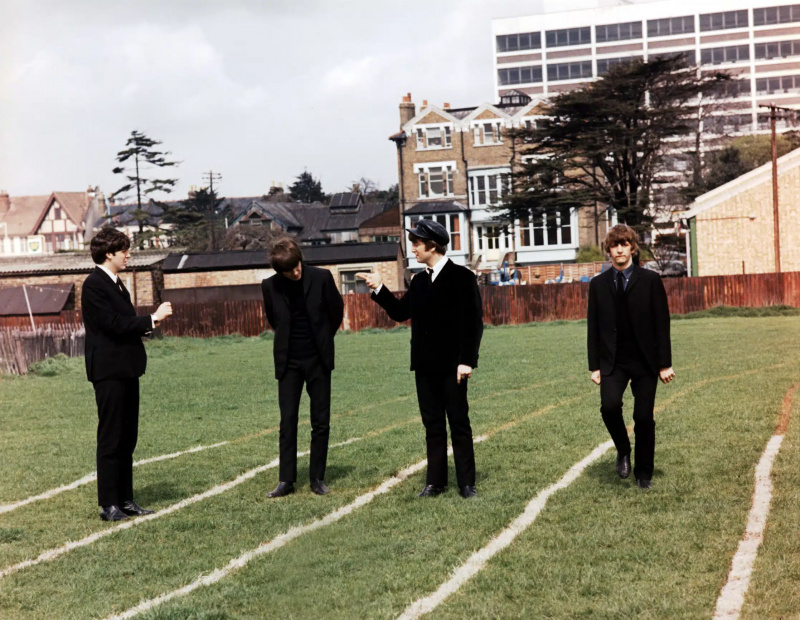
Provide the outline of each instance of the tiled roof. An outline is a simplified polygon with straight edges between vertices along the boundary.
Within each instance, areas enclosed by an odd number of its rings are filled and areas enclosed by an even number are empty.
[[[36,256],[26,256],[4,257],[0,258],[0,275],[11,275],[53,273],[88,273],[96,266],[88,252],[70,252]],[[128,269],[148,269],[166,258],[168,253],[164,251],[144,251],[140,252],[132,252],[128,264]]]
[[[4,222],[7,226],[7,230],[3,227],[8,236],[26,236],[34,233],[34,228],[40,217],[51,195],[45,195],[43,196],[24,196],[10,197],[11,208],[6,214],[0,214],[0,222]]]
[[[359,228],[361,229],[374,228],[385,228],[395,226],[400,227],[399,207],[395,206],[388,209],[369,219],[362,222]]]
[[[414,215],[417,214],[450,213],[468,210],[466,206],[456,201],[431,201],[429,202],[420,202],[414,205],[405,211],[406,214]]]

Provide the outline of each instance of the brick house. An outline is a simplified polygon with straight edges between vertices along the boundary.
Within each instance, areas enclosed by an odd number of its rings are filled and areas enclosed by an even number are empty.
[[[775,232],[773,210],[772,166],[771,161],[697,198],[684,215],[689,227],[688,250],[691,276],[703,276],[774,272],[776,268],[775,254]],[[778,159],[780,267],[782,272],[800,271],[800,148]]]
[[[477,269],[495,268],[507,259],[523,265],[565,262],[573,262],[580,244],[596,243],[594,215],[589,209],[564,209],[553,218],[540,217],[511,221],[501,218],[499,210],[504,196],[510,191],[511,172],[523,162],[517,146],[506,133],[508,129],[533,124],[541,114],[541,101],[518,91],[509,91],[502,96],[499,103],[454,109],[448,104],[438,107],[424,102],[418,113],[409,93],[400,104],[401,131],[389,138],[397,145],[400,196],[405,228],[410,228],[418,218],[435,219],[446,227],[452,238],[447,255],[457,263]],[[406,240],[406,254],[411,270],[422,268],[414,259]]]
[[[0,239],[0,255],[5,256],[52,254],[59,251],[81,249],[91,236],[91,232],[105,212],[105,199],[99,188],[90,188],[85,192],[54,192],[48,195],[11,197],[7,192],[0,192],[0,228],[2,232]]]

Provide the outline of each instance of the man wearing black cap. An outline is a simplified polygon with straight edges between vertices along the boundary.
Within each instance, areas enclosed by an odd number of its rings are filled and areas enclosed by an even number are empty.
[[[415,371],[417,393],[422,420],[425,427],[428,465],[426,485],[419,497],[436,496],[444,492],[447,484],[447,434],[446,421],[449,421],[459,493],[465,498],[476,497],[474,452],[467,397],[468,380],[477,364],[483,325],[481,297],[474,274],[464,267],[455,264],[445,256],[449,236],[445,228],[437,222],[423,219],[408,231],[413,253],[419,263],[426,265],[426,270],[413,277],[408,291],[399,300],[384,286],[378,273],[358,274],[373,290],[372,298],[384,308],[392,319],[399,322],[411,319],[411,370]]]

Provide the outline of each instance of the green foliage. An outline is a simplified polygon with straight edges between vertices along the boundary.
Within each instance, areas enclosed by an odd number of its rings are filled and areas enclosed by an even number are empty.
[[[598,245],[582,245],[580,248],[576,256],[576,262],[579,263],[600,262],[606,259],[604,251]]]
[[[225,203],[225,199],[218,196],[216,192],[205,188],[201,188],[175,206],[164,206],[164,212],[163,221],[173,225],[172,233],[176,245],[185,247],[190,251],[216,251],[219,247],[218,241],[225,235],[224,218],[230,214],[230,209]]]
[[[800,316],[800,308],[784,305],[778,305],[763,307],[734,307],[721,305],[705,310],[693,312],[681,315],[671,315],[673,320],[687,319],[718,318],[746,317],[750,318],[759,317]]]
[[[54,356],[40,361],[32,363],[29,367],[29,371],[39,376],[46,377],[53,377],[66,374],[74,374],[78,369],[83,367],[83,358],[71,358],[61,352]]]
[[[298,176],[296,181],[290,187],[290,193],[292,198],[297,201],[303,203],[324,202],[328,199],[322,189],[321,182],[313,177],[308,171],[304,171]]]

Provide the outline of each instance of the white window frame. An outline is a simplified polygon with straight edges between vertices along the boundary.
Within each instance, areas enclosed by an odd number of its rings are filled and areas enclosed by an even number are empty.
[[[455,161],[444,161],[442,162],[431,162],[414,164],[414,172],[418,178],[418,190],[420,199],[442,198],[455,196],[454,189],[454,176],[457,169]],[[444,193],[440,194],[431,193],[431,186],[430,179],[431,169],[437,169],[442,168],[442,183]]]
[[[416,125],[414,131],[416,142],[416,151],[422,151],[452,149],[452,135],[454,130],[453,123],[438,123],[434,124]],[[441,141],[441,145],[430,145],[429,133],[434,132],[438,131]]]
[[[562,228],[564,227],[560,211],[556,216],[556,227],[555,225],[557,239],[556,243],[552,244],[548,242],[547,226],[546,214],[539,214],[536,218],[532,218],[526,222],[520,219],[516,220],[517,240],[517,249],[554,249],[578,247],[578,234],[577,209],[570,209],[569,219],[570,241],[565,244],[562,239]],[[535,230],[541,230],[543,243],[538,245],[535,242]],[[523,229],[529,230],[530,244],[524,244]]]
[[[502,168],[470,170],[468,174],[468,188],[470,204],[470,208],[487,208],[499,205],[507,190],[510,190],[510,179],[511,169],[507,167]],[[489,200],[490,196],[490,179],[496,179],[496,189],[497,195],[494,201]],[[484,189],[482,190],[478,187],[479,183],[479,179],[483,179]],[[482,191],[486,201],[482,202],[479,199]]]
[[[415,223],[422,219],[437,221],[441,224],[444,219],[443,224],[451,238],[451,242],[448,245],[448,254],[466,254],[468,239],[467,234],[466,219],[463,212],[450,212],[448,213],[436,213],[424,214],[419,216],[413,215],[407,215],[407,228],[413,228]],[[456,235],[459,239],[460,249],[453,249],[453,240]],[[458,220],[458,230],[454,230],[453,220]],[[411,244],[406,238],[407,246],[410,253]]]
[[[483,119],[470,121],[473,132],[474,140],[474,146],[478,147],[485,146],[494,146],[503,144],[502,139],[502,128],[504,124],[502,119]],[[492,141],[487,141],[487,136],[486,127],[491,126]]]

